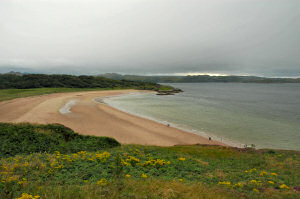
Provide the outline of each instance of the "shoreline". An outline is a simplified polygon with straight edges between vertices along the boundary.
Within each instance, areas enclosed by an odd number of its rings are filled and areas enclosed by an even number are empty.
[[[128,114],[132,115],[149,120],[159,123],[163,125],[170,125],[170,127],[178,129],[195,135],[200,136],[207,139],[211,138],[213,140],[221,143],[228,146],[240,148],[244,148],[245,144],[234,141],[208,133],[190,128],[182,126],[182,125],[166,121],[159,120],[153,117],[140,114],[133,111],[129,111],[117,106],[115,106],[106,101],[112,98],[126,96],[134,94],[138,95],[142,93],[127,93],[122,95],[114,96],[109,96],[101,98],[95,98],[94,101],[98,103],[102,103],[107,105],[113,108]]]
[[[46,96],[37,96],[26,98],[20,98],[7,102],[0,102],[0,116],[0,121],[5,122],[20,123],[24,122],[45,124],[54,123],[59,123],[71,128],[76,132],[86,135],[105,136],[114,138],[123,144],[137,144],[163,146],[184,145],[197,144],[220,145],[227,145],[214,140],[210,141],[205,137],[173,127],[169,127],[161,123],[124,112],[118,109],[102,103],[96,102],[95,98],[108,97],[132,93],[145,93],[150,91],[126,90],[111,90],[109,91],[92,91],[68,93],[60,93],[50,94]],[[71,101],[75,99],[76,103],[69,107],[71,112],[63,114],[59,111]]]

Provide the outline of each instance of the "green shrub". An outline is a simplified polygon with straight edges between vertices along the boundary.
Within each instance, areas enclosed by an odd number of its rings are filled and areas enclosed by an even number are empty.
[[[51,153],[55,151],[59,151],[63,153],[71,153],[85,150],[86,151],[94,151],[106,148],[114,147],[120,145],[115,139],[106,137],[86,136],[80,135],[76,133],[72,130],[62,125],[58,124],[39,125],[25,124],[16,124],[0,123],[0,156],[3,157],[13,156],[17,154],[28,154],[33,153],[44,152]]]

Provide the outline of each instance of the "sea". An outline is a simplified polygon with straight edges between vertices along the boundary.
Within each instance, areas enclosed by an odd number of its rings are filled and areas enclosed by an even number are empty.
[[[251,146],[257,148],[300,150],[300,84],[296,83],[290,84],[286,83],[282,84],[237,83],[178,83],[174,84],[166,84],[183,90],[184,92],[173,95],[161,96],[154,93],[135,93],[106,98],[104,102],[113,107],[129,113],[176,127],[215,140],[221,141],[232,146],[241,147]]]

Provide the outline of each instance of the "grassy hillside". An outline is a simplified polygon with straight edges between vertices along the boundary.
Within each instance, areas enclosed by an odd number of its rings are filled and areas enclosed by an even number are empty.
[[[18,198],[26,194],[43,198],[121,198],[252,198],[300,198],[300,192],[296,190],[300,183],[300,152],[293,151],[240,149],[217,146],[184,146],[162,147],[134,145],[124,145],[120,146],[114,141],[108,143],[101,138],[99,146],[90,138],[83,139],[83,135],[76,143],[77,148],[70,144],[70,148],[60,148],[75,140],[66,141],[66,135],[75,135],[72,131],[56,125],[19,125],[1,124],[0,132],[4,133],[7,140],[0,144],[6,143],[6,147],[2,147],[1,151],[7,148],[13,148],[17,145],[21,145],[12,155],[21,152],[17,155],[8,157],[8,154],[2,152],[0,162],[0,198]],[[51,135],[62,143],[56,146],[52,144],[48,153],[35,153],[37,147],[44,146],[45,142],[41,141],[36,142],[34,137]],[[24,151],[22,145],[26,146],[35,145]],[[28,136],[20,132],[29,132]],[[20,137],[27,141],[21,141]]]
[[[22,124],[18,124],[0,123],[0,157],[6,157],[13,156],[19,154],[44,153],[52,153],[56,151],[59,151],[63,153],[69,153],[78,152],[83,150],[92,151],[100,150],[104,148],[114,147],[120,145],[115,139],[106,137],[86,136],[80,135],[76,133],[72,130],[63,126],[58,124],[40,125]]]

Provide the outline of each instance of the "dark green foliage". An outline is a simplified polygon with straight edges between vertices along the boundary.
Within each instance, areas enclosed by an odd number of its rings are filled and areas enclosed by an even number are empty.
[[[80,135],[76,133],[72,130],[59,124],[38,125],[24,124],[16,124],[0,123],[0,156],[3,157],[13,156],[17,154],[27,154],[39,152],[45,152],[50,153],[55,151],[59,151],[65,153],[71,153],[81,151],[83,150],[88,151],[94,151],[102,149],[107,148],[115,147],[120,145],[115,139],[106,137],[86,136]]]
[[[17,89],[40,88],[63,88],[61,87],[68,88],[130,88],[152,90],[158,90],[161,85],[154,83],[138,82],[126,80],[114,80],[103,77],[95,76],[87,76],[83,75],[79,76],[67,75],[57,75],[35,74],[18,75],[12,74],[0,74],[0,89],[10,89],[14,88]]]

